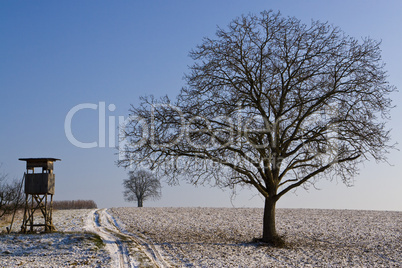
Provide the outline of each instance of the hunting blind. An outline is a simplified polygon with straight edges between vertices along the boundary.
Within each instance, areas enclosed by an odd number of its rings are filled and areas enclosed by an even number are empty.
[[[25,207],[23,220],[21,228],[21,232],[25,233],[28,232],[34,232],[34,227],[44,227],[44,232],[51,232],[55,230],[52,220],[52,216],[53,196],[55,192],[55,175],[53,172],[53,163],[61,160],[54,158],[20,158],[21,161],[26,161],[26,173],[24,173],[25,195]],[[44,221],[41,224],[38,220],[34,221],[34,215],[36,211],[41,212],[38,214],[43,216]]]

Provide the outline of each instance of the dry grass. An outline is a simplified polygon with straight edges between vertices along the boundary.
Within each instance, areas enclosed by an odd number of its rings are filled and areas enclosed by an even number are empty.
[[[7,229],[10,225],[12,220],[13,214],[6,214],[8,215],[4,215],[1,219],[0,217],[0,233],[6,233],[7,231],[6,227]],[[15,226],[19,226],[21,223],[24,211],[22,210],[17,210],[16,214],[15,214],[13,226],[13,230],[15,230]]]

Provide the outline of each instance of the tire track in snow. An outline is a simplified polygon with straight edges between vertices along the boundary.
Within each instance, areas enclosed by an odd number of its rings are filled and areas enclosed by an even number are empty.
[[[133,241],[141,245],[144,251],[151,260],[152,258],[153,264],[157,267],[171,267],[171,265],[166,261],[164,259],[157,248],[144,237],[140,234],[135,234],[127,231],[122,228],[118,223],[115,218],[106,211],[107,212],[104,212],[108,214],[110,219],[113,220],[113,224],[120,232],[128,237]]]
[[[104,215],[105,214],[104,210],[93,210],[88,217],[86,225],[86,230],[98,234],[101,238],[104,243],[106,248],[110,254],[112,267],[119,267],[123,268],[128,267],[132,267],[130,263],[129,256],[127,249],[123,244],[121,240],[117,237],[115,232],[113,226],[111,226],[107,219]]]
[[[151,245],[141,238],[130,233],[121,231],[114,217],[107,212],[106,209],[99,209],[97,210],[93,210],[88,217],[86,225],[86,229],[99,235],[105,244],[106,249],[108,250],[111,256],[111,266],[124,268],[127,267],[170,267],[170,265],[164,261],[162,257],[153,245]]]

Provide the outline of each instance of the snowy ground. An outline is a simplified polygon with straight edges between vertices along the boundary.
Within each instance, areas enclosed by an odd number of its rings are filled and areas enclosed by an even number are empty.
[[[279,234],[284,235],[290,244],[289,248],[273,248],[260,245],[252,242],[252,238],[261,236],[262,224],[262,209],[179,208],[115,208],[110,210],[122,229],[135,234],[142,234],[160,253],[166,262],[183,267],[309,267],[402,267],[402,212],[357,211],[344,210],[277,209],[277,226]]]
[[[288,248],[273,248],[253,243],[252,238],[261,236],[262,209],[247,208],[114,208],[95,210],[63,210],[54,212],[53,220],[58,232],[50,234],[21,235],[23,234],[0,234],[0,267],[159,267],[323,267],[402,267],[402,212],[295,209],[277,209],[277,226],[279,234],[284,235],[290,244]],[[17,232],[21,223],[18,219],[13,229]]]
[[[87,232],[84,228],[87,219],[92,210],[61,210],[53,212],[53,221],[57,231],[58,232],[45,234],[23,234],[13,233],[0,235],[0,267],[63,267],[67,266],[74,267],[105,267],[109,266],[111,260],[110,255],[99,236]],[[16,219],[13,226],[13,232],[20,231],[21,221],[21,214]],[[1,231],[5,232],[5,227],[1,227]]]

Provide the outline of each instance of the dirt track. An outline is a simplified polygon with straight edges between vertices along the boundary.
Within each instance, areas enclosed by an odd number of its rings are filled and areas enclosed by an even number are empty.
[[[93,211],[90,216],[89,220],[86,225],[87,230],[98,234],[106,245],[106,249],[110,252],[111,258],[111,263],[112,267],[171,267],[162,257],[153,245],[139,235],[122,231],[119,227],[113,216],[108,213],[107,209],[99,209]]]

